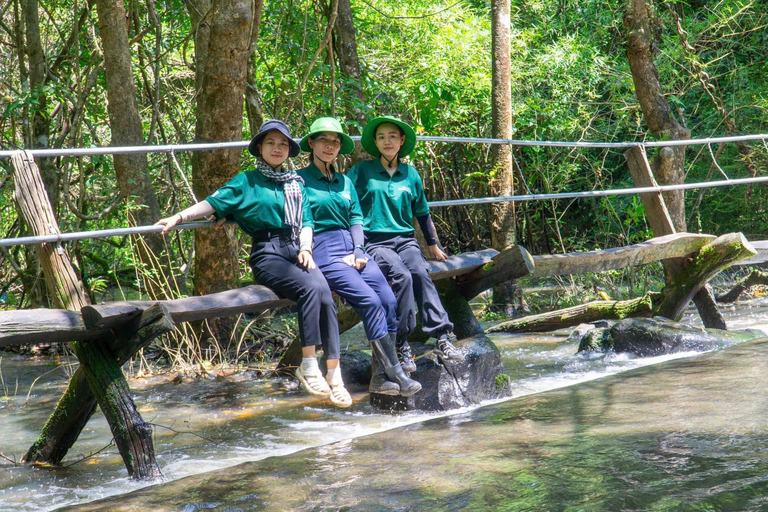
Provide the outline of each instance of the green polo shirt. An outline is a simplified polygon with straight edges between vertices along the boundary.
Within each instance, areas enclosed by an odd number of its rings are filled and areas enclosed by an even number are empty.
[[[306,192],[311,206],[314,223],[314,231],[318,233],[335,229],[344,229],[349,230],[351,225],[363,225],[363,217],[356,191],[350,180],[345,175],[335,172],[330,182],[313,162],[308,166],[296,172],[304,179]]]
[[[218,218],[222,218],[231,215],[244,232],[251,236],[258,231],[268,229],[286,229],[290,227],[285,223],[283,183],[266,178],[258,169],[238,174],[211,195],[205,199],[214,209]],[[301,186],[303,205],[302,227],[314,227],[314,223],[311,210],[305,188]]]
[[[401,162],[391,177],[378,159],[358,162],[347,175],[354,185],[360,199],[360,204],[365,218],[364,231],[374,233],[410,233],[414,231],[413,218],[430,214],[421,179],[414,167]]]

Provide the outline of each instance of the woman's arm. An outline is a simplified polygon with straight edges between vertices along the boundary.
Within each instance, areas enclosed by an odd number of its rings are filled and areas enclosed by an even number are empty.
[[[446,261],[448,257],[446,253],[441,248],[430,213],[426,215],[417,217],[420,226],[428,245],[431,256],[435,259],[442,261]]]
[[[161,234],[166,234],[175,226],[183,222],[192,220],[210,215],[214,213],[213,207],[206,201],[202,201],[184,210],[169,217],[161,219],[155,225],[163,225],[164,227]]]
[[[312,252],[312,246],[313,228],[306,226],[301,229],[299,236],[299,247],[298,262],[304,267],[310,270],[316,268],[316,265],[313,259]]]

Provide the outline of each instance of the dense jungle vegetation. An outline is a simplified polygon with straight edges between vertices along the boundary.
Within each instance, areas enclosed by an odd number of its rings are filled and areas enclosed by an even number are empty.
[[[124,5],[133,82],[140,123],[139,143],[149,145],[231,140],[215,123],[230,122],[246,141],[264,118],[283,118],[300,137],[316,116],[337,116],[354,135],[368,118],[393,113],[413,124],[421,136],[493,137],[491,99],[492,3],[475,0],[419,0],[411,2],[372,0],[207,1],[201,0],[127,0]],[[511,99],[514,139],[617,142],[653,140],[638,102],[628,61],[625,17],[633,2],[568,0],[513,0],[511,4]],[[109,0],[0,0],[0,144],[3,149],[129,145],[130,139],[116,137],[110,118],[107,75],[114,50],[99,19],[117,4]],[[768,132],[768,2],[757,0],[649,2],[652,54],[671,115],[696,138]],[[123,173],[112,156],[56,157],[39,161],[62,231],[92,230],[146,223],[194,203],[228,176],[205,175],[206,166],[229,176],[253,163],[245,151],[238,151],[232,166],[218,152],[207,158],[190,152],[149,153],[143,178]],[[642,241],[651,236],[637,195],[594,199],[517,202],[514,213],[517,241],[534,254],[607,248]],[[114,287],[153,294],[152,272],[168,271],[186,278],[179,281],[181,293],[204,273],[196,270],[192,232],[173,235],[170,259],[147,260],[130,237],[85,241],[70,245],[70,253],[94,301],[121,294]],[[516,146],[514,150],[517,193],[544,193],[632,187],[623,150]],[[410,159],[422,173],[430,200],[491,196],[494,177],[490,146],[482,144],[421,142]],[[686,192],[685,202],[688,231],[718,234],[740,230],[751,240],[765,239],[766,187],[759,185]],[[768,148],[764,140],[738,144],[688,146],[685,152],[685,182],[763,175],[768,167]],[[32,249],[16,247],[0,251],[0,307],[34,307],[48,304]],[[433,210],[441,240],[451,253],[489,247],[491,211],[486,205]],[[211,55],[205,68],[234,66],[217,52],[216,44],[242,30],[242,8],[248,9],[240,60],[248,80],[245,97],[229,94],[233,108],[206,96],[203,49]],[[13,205],[9,159],[1,159],[0,237],[23,236],[26,231]],[[246,261],[247,240],[240,236],[239,281],[251,280]],[[215,23],[216,18],[232,17],[230,34]],[[207,135],[200,131],[201,108],[210,119]],[[132,192],[135,179],[147,181],[149,191]]]

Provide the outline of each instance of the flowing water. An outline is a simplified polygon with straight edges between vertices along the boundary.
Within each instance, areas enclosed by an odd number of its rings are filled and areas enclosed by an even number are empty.
[[[248,375],[200,382],[130,381],[142,418],[155,424],[155,449],[166,483],[150,486],[129,480],[115,446],[105,447],[112,435],[100,413],[92,419],[64,462],[72,466],[60,469],[31,468],[0,460],[0,510],[49,510],[70,505],[74,510],[279,510],[296,509],[415,510],[488,509],[527,510],[768,510],[768,410],[768,394],[761,379],[768,368],[768,341],[758,340],[715,352],[640,359],[614,355],[588,357],[576,354],[576,344],[556,336],[494,335],[512,379],[513,399],[445,414],[381,414],[369,407],[365,393],[354,394],[355,406],[342,411],[308,397],[290,380],[253,381]],[[0,453],[18,460],[36,438],[65,385],[62,369],[5,356],[1,363],[5,399],[0,399]],[[768,330],[768,300],[746,302],[726,313],[730,328],[755,327]]]

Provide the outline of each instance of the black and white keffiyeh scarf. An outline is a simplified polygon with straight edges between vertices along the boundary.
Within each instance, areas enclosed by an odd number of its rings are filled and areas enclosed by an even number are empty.
[[[257,162],[257,169],[266,177],[275,181],[283,183],[284,193],[284,198],[285,223],[292,228],[292,238],[297,241],[301,230],[303,218],[303,210],[301,188],[297,182],[304,184],[303,178],[294,171],[289,171],[277,172],[268,165],[263,159],[259,158]]]

